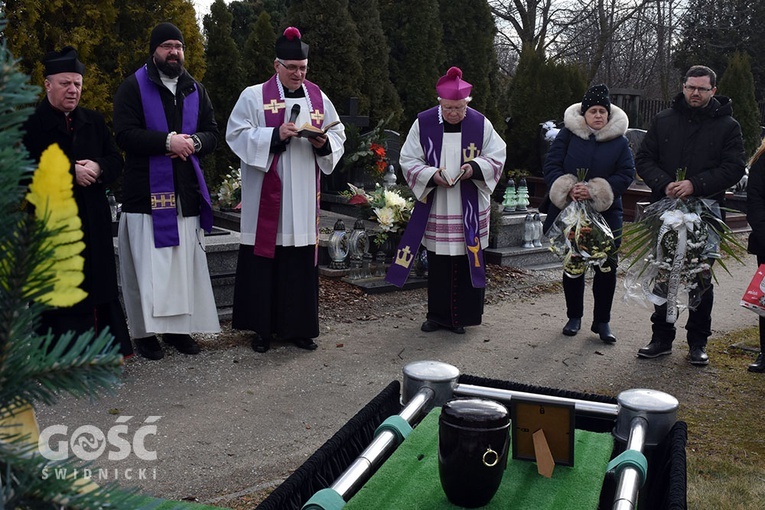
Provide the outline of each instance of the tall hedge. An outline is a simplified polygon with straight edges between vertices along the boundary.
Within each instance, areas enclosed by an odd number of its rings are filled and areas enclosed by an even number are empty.
[[[759,123],[760,116],[755,94],[754,80],[748,54],[737,51],[730,58],[725,72],[718,83],[718,93],[732,98],[733,116],[741,125],[747,157],[753,154],[759,145],[761,140],[760,135],[761,129]]]
[[[510,89],[511,126],[508,133],[508,168],[520,168],[536,174],[541,173],[540,155],[538,140],[540,124],[548,120],[562,121],[565,109],[572,104],[580,101],[587,88],[587,83],[583,72],[575,66],[548,61],[531,48],[523,49]]]

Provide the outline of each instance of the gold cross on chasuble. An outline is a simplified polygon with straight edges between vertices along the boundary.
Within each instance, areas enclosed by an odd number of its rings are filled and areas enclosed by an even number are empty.
[[[271,99],[270,103],[264,104],[264,110],[270,110],[271,113],[274,114],[278,113],[279,110],[282,109],[286,108],[286,104],[283,102],[279,102],[275,99]]]
[[[475,144],[472,141],[469,146],[463,150],[463,158],[465,162],[471,161],[476,157],[480,155],[480,150],[478,150]]]
[[[174,193],[164,193],[161,192],[157,193],[151,193],[151,207],[153,210],[160,209],[174,209],[176,206],[176,199]]]
[[[319,111],[320,110],[315,109],[311,115],[312,122],[313,121],[318,121],[320,125],[324,118],[324,114]]]

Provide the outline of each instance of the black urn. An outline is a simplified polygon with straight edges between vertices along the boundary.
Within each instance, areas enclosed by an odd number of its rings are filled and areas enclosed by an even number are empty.
[[[442,487],[449,501],[456,505],[468,508],[486,506],[499,488],[506,467],[509,444],[509,430],[510,418],[507,408],[498,402],[476,398],[452,399],[443,405],[439,420],[439,474]]]

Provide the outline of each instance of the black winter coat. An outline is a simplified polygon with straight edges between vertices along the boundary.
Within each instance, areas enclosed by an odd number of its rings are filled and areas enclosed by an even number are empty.
[[[88,293],[87,298],[73,307],[73,311],[92,309],[96,305],[106,303],[118,297],[118,293],[110,211],[106,194],[108,185],[120,176],[124,160],[102,115],[92,110],[78,106],[71,114],[71,130],[67,130],[67,120],[63,113],[53,108],[45,97],[25,123],[23,142],[33,160],[39,161],[42,152],[56,142],[71,161],[70,171],[72,178],[74,196],[82,223],[85,247],[83,253],[85,278],[81,288]],[[101,166],[102,174],[95,183],[84,187],[76,184],[74,173],[74,160],[89,159],[95,161]]]
[[[579,168],[587,169],[586,181],[598,178],[605,180],[613,194],[613,203],[601,213],[620,243],[618,235],[623,223],[622,195],[634,180],[635,173],[633,159],[628,140],[624,136],[629,122],[625,113],[617,107],[612,107],[612,112],[608,122],[596,135],[590,131],[580,110],[582,105],[578,103],[567,108],[564,117],[565,127],[561,129],[549,150],[544,164],[543,175],[549,190],[563,176],[576,176]],[[552,226],[561,210],[552,201],[543,228],[545,232]]]
[[[749,238],[748,247],[748,251],[761,259],[765,258],[765,155],[761,155],[749,170],[749,175],[747,185],[747,201],[746,212],[747,220],[752,230]]]
[[[651,202],[664,198],[667,185],[676,180],[676,171],[680,168],[686,169],[686,178],[694,185],[694,196],[716,199],[722,205],[725,191],[739,181],[744,174],[745,169],[743,140],[740,126],[732,116],[732,104],[729,98],[722,96],[714,96],[706,107],[699,109],[690,108],[681,92],[675,98],[671,108],[659,112],[654,118],[635,159],[637,173],[652,190]]]
[[[114,127],[117,144],[126,154],[122,199],[122,211],[132,213],[151,214],[150,193],[149,157],[166,154],[166,142],[169,131],[174,131],[180,134],[196,134],[200,139],[202,146],[196,156],[201,157],[214,151],[217,145],[218,129],[211,101],[205,88],[185,71],[179,76],[175,97],[162,82],[153,60],[149,58],[147,65],[150,80],[159,88],[169,130],[165,132],[147,130],[138,82],[134,74],[125,79],[119,87],[114,99]],[[179,158],[173,158],[173,168],[176,197],[180,202],[183,216],[196,216],[200,214],[201,198],[197,178],[190,159],[184,162]],[[182,133],[183,99],[194,91],[195,87],[199,90],[199,113],[196,133]]]

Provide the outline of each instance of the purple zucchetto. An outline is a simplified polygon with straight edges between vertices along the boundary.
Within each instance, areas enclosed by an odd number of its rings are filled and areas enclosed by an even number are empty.
[[[472,89],[472,85],[462,79],[462,72],[460,68],[456,67],[451,67],[444,76],[439,79],[436,86],[436,92],[440,98],[450,100],[458,100],[465,99],[469,97]]]

